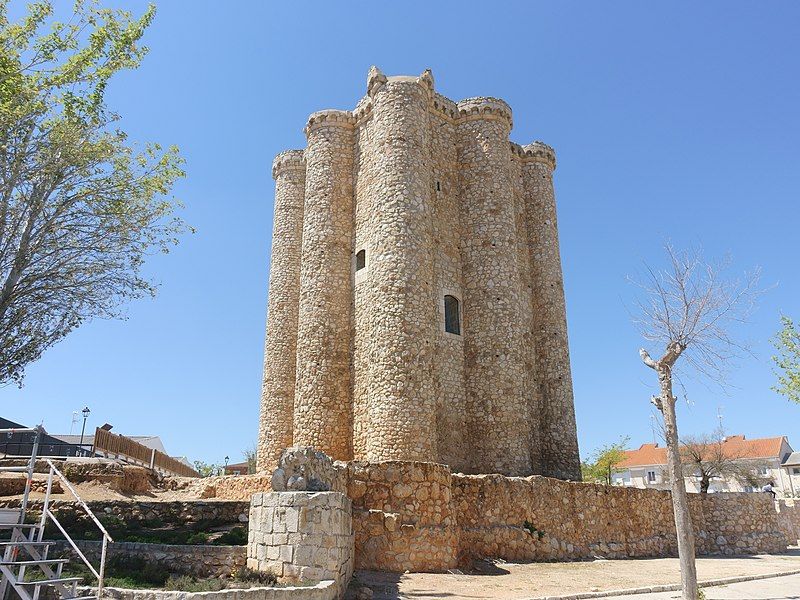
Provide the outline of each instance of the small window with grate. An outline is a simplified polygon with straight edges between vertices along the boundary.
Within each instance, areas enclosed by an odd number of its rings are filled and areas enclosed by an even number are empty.
[[[355,263],[355,267],[356,271],[360,271],[361,269],[365,268],[366,264],[366,253],[364,249],[361,249],[356,255]]]
[[[445,295],[444,299],[445,317],[445,332],[453,334],[460,335],[460,324],[459,301],[455,296],[449,295]]]

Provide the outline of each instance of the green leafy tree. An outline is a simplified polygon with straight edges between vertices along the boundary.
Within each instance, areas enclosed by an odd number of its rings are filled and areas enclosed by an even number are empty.
[[[111,78],[120,71],[137,68],[148,49],[138,43],[155,15],[151,5],[138,20],[125,11],[102,9],[93,1],[76,0],[71,17],[65,23],[55,20],[53,0],[33,2],[19,22],[8,21],[8,0],[0,0],[0,383],[22,382],[26,365],[38,359],[44,351],[88,319],[122,317],[121,308],[128,300],[154,294],[155,288],[140,272],[145,258],[154,251],[167,251],[187,227],[173,213],[178,204],[168,196],[175,181],[184,175],[177,148],[163,149],[155,143],[136,147],[116,125],[120,117],[105,105],[105,92]]]
[[[630,439],[627,435],[626,437],[621,437],[618,442],[598,448],[590,457],[588,461],[583,462],[581,466],[583,481],[601,483],[611,486],[613,473],[619,472],[618,465],[625,461],[626,456],[625,451]]]
[[[223,471],[223,467],[219,465],[212,463],[205,463],[204,461],[196,460],[194,463],[195,470],[199,473],[200,477],[208,477],[216,475],[220,475]]]
[[[792,401],[800,403],[800,334],[792,319],[786,316],[781,316],[782,329],[773,339],[773,343],[779,353],[772,358],[777,367],[776,372],[778,379],[778,384],[771,389],[785,396]]]

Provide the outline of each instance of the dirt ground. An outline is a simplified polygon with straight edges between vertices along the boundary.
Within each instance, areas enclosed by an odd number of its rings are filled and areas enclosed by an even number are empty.
[[[564,595],[581,592],[614,590],[637,587],[679,583],[680,579],[677,558],[617,560],[597,560],[588,562],[515,564],[511,563],[478,561],[471,573],[430,574],[426,573],[392,574],[369,571],[357,571],[348,596],[353,598],[360,587],[366,586],[373,590],[373,600],[414,599],[448,600],[477,599],[518,600],[534,597]],[[697,562],[700,580],[772,573],[800,569],[800,548],[781,555],[767,555],[699,558]]]
[[[132,492],[122,492],[105,482],[97,481],[71,482],[83,501],[124,500],[149,501],[190,501],[203,499],[203,490],[209,485],[210,479],[198,479],[179,477],[169,477],[158,482],[152,481],[148,491]],[[51,498],[55,500],[73,500],[73,496],[64,488],[60,493],[52,493]],[[35,500],[44,498],[44,492],[31,491],[30,498]],[[42,488],[47,478],[46,474],[36,473],[34,479],[42,482]],[[1,499],[22,498],[21,494],[0,497]],[[0,478],[12,477],[3,473]]]

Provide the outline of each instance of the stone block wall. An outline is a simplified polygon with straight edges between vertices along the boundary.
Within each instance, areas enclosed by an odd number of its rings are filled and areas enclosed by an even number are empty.
[[[800,501],[794,500],[781,500],[777,502],[778,516],[778,525],[786,537],[790,545],[800,545]]]
[[[451,475],[448,467],[440,464],[391,461],[376,463],[348,462],[346,473],[348,495],[353,503],[356,568],[392,571],[439,571],[455,567],[457,563],[458,538],[451,500]]]
[[[459,534],[459,546],[461,559],[495,557],[510,560],[573,560],[593,557],[620,558],[676,555],[677,549],[670,492],[566,482],[543,477],[509,478],[496,475],[465,476],[453,475],[453,502]],[[764,494],[716,494],[707,496],[690,494],[690,505],[699,554],[739,554],[781,552],[787,547],[771,498]]]
[[[280,583],[311,582],[334,580],[343,592],[352,575],[354,560],[352,510],[351,502],[345,495],[337,492],[273,492],[253,494],[250,512],[250,525],[247,555],[247,567],[274,573]]]
[[[246,548],[242,546],[180,545],[174,545],[128,542],[114,542],[108,546],[108,558],[121,557],[130,558],[134,557],[144,559],[150,563],[158,565],[167,565],[171,572],[203,577],[230,577],[233,571],[246,565]],[[101,541],[83,541],[79,540],[75,543],[94,566],[100,563],[102,545]],[[69,556],[79,564],[80,560],[67,541],[58,541],[50,552],[51,556]]]

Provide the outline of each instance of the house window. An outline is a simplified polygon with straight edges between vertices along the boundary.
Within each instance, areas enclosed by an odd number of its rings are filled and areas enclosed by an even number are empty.
[[[800,467],[794,467],[792,471],[794,475],[800,475]]]
[[[652,470],[648,471],[647,472],[647,482],[650,483],[655,483],[656,481],[656,472]]]
[[[763,466],[759,467],[758,467],[757,471],[759,475],[768,475],[768,468]]]
[[[445,317],[445,332],[453,334],[460,335],[460,325],[459,302],[455,296],[449,295],[445,295],[444,299]]]
[[[365,268],[366,264],[366,254],[364,248],[356,254],[355,267],[356,271],[360,271],[361,269]]]

